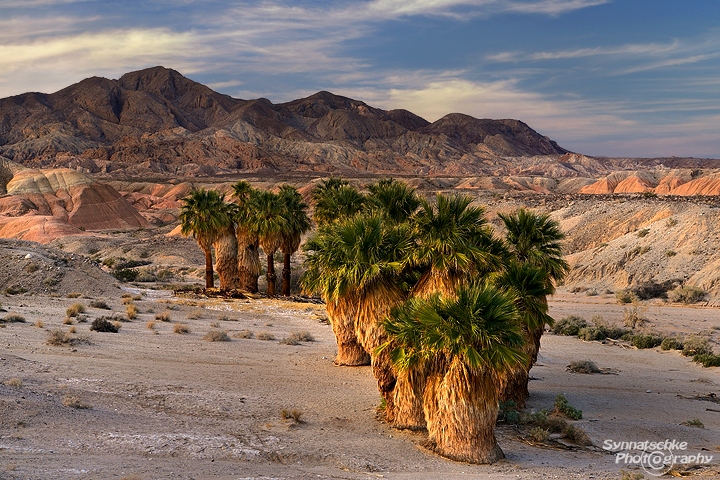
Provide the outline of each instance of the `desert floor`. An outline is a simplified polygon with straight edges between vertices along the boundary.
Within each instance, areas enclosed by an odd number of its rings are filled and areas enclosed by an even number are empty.
[[[601,449],[604,440],[633,441],[674,439],[688,442],[688,452],[716,456],[710,467],[686,472],[704,478],[720,478],[720,404],[690,398],[720,391],[718,368],[703,368],[674,351],[642,350],[545,334],[539,360],[532,371],[530,411],[551,408],[556,394],[564,393],[572,405],[583,410],[584,418],[575,423],[587,432],[596,447],[531,446],[514,426],[498,426],[498,440],[508,458],[489,467],[451,462],[423,449],[424,434],[393,430],[375,418],[379,397],[369,367],[334,367],[335,341],[321,305],[264,299],[232,300],[174,297],[170,292],[129,290],[140,313],[134,321],[122,323],[119,333],[89,332],[90,320],[109,311],[88,307],[88,322],[74,324],[80,344],[57,346],[45,344],[51,330],[70,328],[62,323],[66,308],[78,300],[88,306],[92,299],[23,294],[0,297],[4,310],[24,316],[27,323],[10,323],[0,330],[0,479],[191,479],[300,479],[311,478],[356,479],[379,478],[402,479],[476,478],[501,479],[593,479],[620,478],[620,470],[642,474],[636,466],[617,465],[614,455]],[[652,329],[668,332],[699,332],[720,325],[720,308],[686,308],[656,304],[646,310]],[[620,322],[624,311],[610,296],[589,297],[561,292],[551,300],[551,314],[557,319],[569,314],[600,315],[612,322]],[[618,374],[576,374],[565,371],[569,362],[588,359]],[[124,312],[121,295],[129,291],[115,288],[103,298],[115,312]],[[278,341],[296,332],[309,332],[316,340],[289,346]],[[210,342],[202,338],[212,327],[228,332],[231,342]],[[170,322],[156,321],[152,329],[146,324],[164,311],[170,315]],[[300,414],[300,421],[280,418],[283,410]],[[173,334],[176,324],[186,324],[190,333]],[[680,425],[698,418],[705,428]],[[254,338],[238,338],[238,332],[252,331]]]

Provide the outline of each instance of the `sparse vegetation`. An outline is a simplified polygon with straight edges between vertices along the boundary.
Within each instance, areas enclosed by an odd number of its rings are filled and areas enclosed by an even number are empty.
[[[272,334],[268,332],[259,332],[256,337],[258,340],[269,341],[275,340],[275,336]]]
[[[704,428],[704,426],[703,422],[698,419],[693,419],[681,423],[681,425],[693,427],[698,428]]]
[[[593,445],[589,437],[586,432],[579,427],[572,425],[568,425],[564,432],[565,438],[569,440],[578,445],[584,446],[588,446]]]
[[[15,387],[17,388],[22,387],[23,383],[23,381],[19,378],[15,377],[4,381],[4,385],[11,387]]]
[[[72,328],[65,332],[60,329],[54,329],[48,332],[48,336],[46,340],[46,345],[57,346],[61,346],[74,345],[82,343],[91,343],[87,337],[72,337],[75,332]]]
[[[119,331],[118,327],[111,321],[112,319],[105,316],[102,316],[95,319],[92,323],[90,327],[91,331],[103,332],[116,333]]]
[[[676,338],[672,337],[666,337],[660,345],[661,350],[683,350],[683,343]]]
[[[207,332],[203,337],[203,341],[204,340],[211,342],[227,342],[231,341],[226,331],[217,329],[212,329]]]
[[[676,288],[668,293],[668,299],[672,302],[689,304],[696,303],[703,300],[706,295],[706,291],[694,286],[682,286]]]
[[[542,427],[536,426],[529,431],[529,435],[532,440],[542,443],[547,441],[550,436],[550,432]]]
[[[587,360],[583,360],[581,361],[573,361],[567,368],[567,370],[574,373],[593,374],[597,373],[601,373],[601,371],[593,361]]]
[[[302,411],[295,409],[282,409],[280,413],[280,417],[284,420],[292,420],[296,423],[303,423],[302,418]]]
[[[588,326],[587,321],[581,317],[576,315],[570,315],[562,318],[558,321],[556,321],[552,328],[552,332],[556,334],[568,336],[577,336],[580,330]]]
[[[640,238],[644,238],[646,236],[650,233],[650,230],[648,228],[645,228],[641,229],[636,232],[636,236]]]
[[[665,256],[669,258],[674,256],[678,253],[673,250],[668,250],[665,252]]]
[[[237,332],[232,336],[236,338],[246,339],[250,339],[254,337],[254,333],[252,331],[245,329],[246,330],[241,330]]]
[[[41,320],[37,320],[34,324],[35,327],[40,328],[44,328],[44,322]]]
[[[705,368],[712,367],[720,367],[720,356],[712,353],[701,353],[693,356],[693,361],[700,364]]]
[[[641,305],[638,301],[632,303],[632,307],[626,307],[623,309],[624,325],[629,328],[634,329],[644,324],[648,321],[645,316],[645,312],[647,311],[648,307]]]
[[[135,304],[131,303],[126,305],[126,313],[127,317],[129,320],[133,320],[137,318],[139,312],[137,307]]]
[[[609,324],[600,323],[580,329],[578,333],[578,337],[583,340],[588,341],[604,340],[608,338],[615,339],[620,339],[632,332],[630,330],[621,327],[608,325]]]
[[[169,311],[165,311],[155,315],[155,320],[156,320],[164,322],[170,322],[171,320],[171,315]]]
[[[175,324],[173,327],[173,332],[177,334],[186,334],[190,333],[190,331],[188,325],[184,324]]]
[[[151,329],[149,330],[154,330],[155,326],[155,321],[151,320],[146,323],[146,328]]]
[[[297,345],[303,342],[312,342],[316,339],[307,331],[303,331],[301,332],[294,332],[287,336],[281,339],[279,343],[287,345]]]
[[[669,228],[676,226],[678,224],[678,220],[677,220],[674,218],[670,217],[666,220],[665,225]]]
[[[202,309],[198,308],[199,309],[195,309],[188,314],[187,317],[188,319],[195,320],[199,319],[203,316],[203,312],[204,313]]]
[[[582,419],[582,411],[570,405],[567,399],[563,394],[556,395],[554,406],[554,413],[566,416],[568,418],[573,420],[577,420]]]
[[[73,320],[72,317],[65,317],[62,323],[65,325],[71,325],[73,324]]]
[[[82,296],[83,295],[79,292],[71,292],[66,295],[66,298],[78,298]]]
[[[632,345],[639,349],[654,348],[661,345],[664,339],[665,338],[658,334],[649,333],[651,334],[638,334],[632,335],[631,340]]]
[[[78,409],[90,409],[91,406],[83,402],[79,397],[71,395],[65,395],[62,400],[62,405],[66,407]]]
[[[709,343],[708,339],[695,335],[688,336],[683,343],[682,356],[692,356],[708,354],[712,354],[712,350]]]
[[[105,301],[101,300],[94,300],[90,302],[90,307],[93,308],[108,310],[111,310],[111,308]]]
[[[0,319],[0,323],[26,323],[26,318],[21,315],[13,313],[11,313]]]
[[[76,317],[81,313],[85,313],[86,309],[85,305],[81,303],[75,303],[66,309],[66,316],[69,317]]]
[[[630,290],[624,289],[625,290],[620,290],[615,293],[616,299],[618,303],[623,304],[628,304],[638,300],[637,296]]]

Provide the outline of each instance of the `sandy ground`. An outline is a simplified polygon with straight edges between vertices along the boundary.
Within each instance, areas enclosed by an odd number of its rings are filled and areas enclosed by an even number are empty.
[[[447,461],[421,448],[425,435],[394,430],[376,419],[375,408],[380,400],[369,367],[351,368],[333,366],[334,339],[321,306],[275,300],[231,300],[175,298],[168,292],[148,291],[135,302],[140,312],[138,319],[123,323],[118,334],[90,332],[90,323],[75,323],[76,336],[90,342],[58,347],[45,344],[50,330],[70,328],[62,324],[66,307],[79,300],[89,306],[90,298],[75,299],[25,294],[0,296],[4,310],[24,316],[27,322],[6,324],[0,331],[0,479],[100,479],[213,478],[244,479],[367,478],[422,479],[452,478],[529,479],[619,478],[621,468],[637,473],[637,468],[615,464],[615,456],[599,448],[605,440],[631,441],[675,439],[688,442],[688,451],[716,455],[712,467],[688,472],[708,478],[720,478],[720,404],[686,398],[720,391],[718,368],[704,369],[675,352],[631,349],[547,334],[544,338],[538,365],[532,371],[530,410],[550,408],[556,395],[564,392],[571,404],[584,411],[583,419],[575,423],[588,433],[596,447],[568,449],[528,445],[513,426],[498,427],[498,437],[507,459],[487,467]],[[675,329],[675,324],[698,331],[720,324],[720,310],[657,306],[652,307],[653,323]],[[565,294],[555,297],[550,308],[556,319],[570,313],[611,317],[623,311],[608,298],[589,298]],[[593,359],[600,367],[618,370],[618,375],[588,375],[568,373],[565,367],[573,360]],[[283,345],[279,340],[294,332],[308,331],[316,340],[295,345]],[[230,334],[230,342],[208,342],[202,338],[214,325]],[[125,312],[120,289],[103,298],[117,312]],[[156,322],[152,330],[145,325],[166,310],[171,322]],[[282,410],[301,412],[300,422],[282,419]],[[175,334],[172,330],[177,323],[187,324],[190,334]],[[693,418],[702,421],[704,429],[680,424]],[[89,308],[88,321],[109,311]],[[254,339],[234,337],[241,330],[253,331]],[[276,340],[260,340],[262,332],[272,335]],[[41,329],[33,324],[39,319],[45,324]]]

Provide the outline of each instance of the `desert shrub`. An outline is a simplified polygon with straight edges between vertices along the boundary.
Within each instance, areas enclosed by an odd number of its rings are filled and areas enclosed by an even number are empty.
[[[631,344],[637,348],[640,349],[654,348],[661,345],[664,339],[660,334],[651,334],[638,334],[632,335]]]
[[[584,446],[588,446],[593,445],[587,433],[580,428],[576,426],[572,425],[568,425],[564,432],[565,438],[569,440],[578,445]]]
[[[71,325],[73,324],[73,320],[72,317],[65,317],[62,323],[65,325]]]
[[[101,300],[94,300],[90,302],[90,307],[100,309],[111,310],[111,308],[105,301]]]
[[[154,330],[155,326],[155,321],[151,320],[146,323],[146,328],[151,329],[149,330]]]
[[[71,292],[66,295],[66,298],[77,298],[81,297],[82,294],[79,292]]]
[[[720,356],[712,353],[704,353],[698,354],[693,356],[693,361],[700,364],[705,368],[712,367],[720,367]]]
[[[522,424],[536,426],[546,430],[550,433],[560,433],[564,432],[568,425],[568,423],[564,418],[554,415],[548,415],[547,410],[542,410],[542,411],[534,413],[530,415],[522,415],[520,420]]]
[[[599,324],[591,327],[589,326],[581,329],[578,333],[579,338],[586,341],[597,341],[604,340],[608,338],[615,339],[620,339],[632,332],[631,331],[621,327],[605,325],[606,324]]]
[[[75,396],[69,395],[65,395],[62,400],[62,405],[66,407],[78,409],[89,409],[92,407],[81,401],[81,399]]]
[[[109,268],[113,268],[114,267],[116,263],[116,259],[111,257],[109,257],[104,259],[103,258],[102,265],[107,267]]]
[[[567,368],[568,371],[575,373],[592,374],[597,373],[601,373],[601,371],[593,361],[587,360],[580,361],[576,361],[572,362]]]
[[[544,442],[548,440],[550,435],[549,431],[539,426],[535,426],[529,431],[529,435],[531,439],[537,442]]]
[[[573,420],[578,420],[582,418],[582,411],[570,405],[567,399],[563,394],[560,394],[556,397],[554,405],[555,407],[554,412],[565,416]]]
[[[86,307],[81,303],[76,303],[67,308],[66,313],[67,317],[77,317],[79,313],[83,313],[86,311]]]
[[[3,382],[5,386],[16,387],[22,387],[23,383],[21,379],[16,377],[14,377]]]
[[[673,250],[668,250],[665,252],[665,256],[669,258],[676,256],[677,254],[678,253]]]
[[[12,313],[11,313],[0,319],[1,324],[2,323],[25,323],[26,319],[22,316],[18,314]]]
[[[628,304],[638,300],[636,295],[630,290],[624,289],[625,290],[620,290],[615,293],[615,296],[618,303],[623,304]]]
[[[670,228],[677,225],[678,224],[678,220],[671,217],[667,219],[665,223],[668,228]]]
[[[246,339],[250,339],[254,337],[254,333],[252,331],[248,330],[243,330],[236,332],[233,336],[236,338]]]
[[[292,345],[296,345],[302,342],[311,342],[315,340],[313,336],[307,331],[300,332],[293,332],[288,336],[280,340],[280,344]]]
[[[134,281],[142,283],[148,283],[157,281],[157,277],[154,272],[146,269],[147,270],[140,270]]]
[[[260,332],[256,335],[258,340],[268,341],[275,340],[275,339],[274,335],[268,332]]]
[[[672,302],[689,304],[701,301],[705,298],[706,292],[698,287],[690,286],[681,286],[676,288],[668,293],[668,299]]]
[[[44,328],[44,322],[41,320],[37,320],[34,324],[35,327],[40,328]]]
[[[514,425],[520,423],[520,412],[518,411],[517,404],[511,399],[507,400],[507,401],[499,403],[498,420],[500,421],[504,421],[505,423]]]
[[[683,344],[682,355],[685,356],[693,356],[713,353],[709,343],[708,339],[696,335],[692,335],[685,339]]]
[[[129,320],[133,320],[137,318],[139,312],[137,306],[131,303],[126,305],[126,311],[127,317]]]
[[[578,335],[579,330],[582,328],[587,327],[587,322],[582,317],[575,315],[570,315],[562,318],[553,325],[552,330],[553,333],[561,335],[572,336]]]
[[[159,321],[166,322],[170,322],[171,318],[171,315],[169,311],[165,311],[155,315],[155,319]]]
[[[146,260],[132,260],[119,259],[115,266],[115,270],[130,269],[135,269],[135,267],[145,266],[150,264],[153,262]]]
[[[195,309],[188,314],[187,318],[190,319],[196,320],[202,318],[204,311],[200,308],[196,309]]]
[[[647,320],[645,317],[645,312],[647,311],[647,307],[641,306],[638,302],[634,302],[631,307],[626,307],[623,309],[624,325],[629,328],[634,329],[637,327],[642,326]]]
[[[134,268],[121,268],[114,270],[113,275],[119,280],[123,282],[130,282],[135,281],[139,274],[138,270]]]
[[[175,324],[173,328],[173,332],[177,334],[186,334],[190,333],[189,327],[185,324]]]
[[[681,423],[681,425],[689,426],[699,428],[704,428],[704,426],[703,422],[698,419],[692,419],[694,420],[689,420]]]
[[[26,288],[20,285],[13,285],[11,286],[6,288],[6,293],[10,295],[20,294],[28,292]]]
[[[302,418],[302,411],[295,409],[287,410],[289,409],[281,409],[280,415],[283,420],[292,420],[297,423],[302,423],[301,416]]]
[[[636,234],[637,237],[642,238],[648,235],[650,231],[649,229],[645,228],[637,231]]]
[[[107,316],[102,316],[95,319],[90,326],[90,330],[93,331],[102,332],[117,333],[119,329],[117,327]]]
[[[203,336],[203,340],[214,342],[226,342],[230,341],[230,338],[225,330],[212,329]]]
[[[666,337],[660,345],[661,350],[683,350],[683,344],[677,338],[671,337]]]
[[[588,296],[597,296],[598,294],[597,290],[593,289],[589,289],[585,291],[585,295]]]
[[[645,480],[646,477],[645,477],[643,473],[631,472],[623,470],[620,470],[620,480]]]
[[[57,346],[68,345],[72,343],[72,338],[70,334],[63,331],[59,329],[55,329],[48,332],[48,337],[46,340],[46,345]]]
[[[660,283],[654,281],[644,282],[637,285],[629,290],[633,294],[640,300],[646,300],[656,298],[666,298],[668,290],[671,290],[677,286],[679,282],[678,280],[668,280]],[[632,302],[624,302],[628,304]]]
[[[30,262],[23,267],[23,270],[27,273],[33,273],[37,271],[41,268],[38,264],[34,262]]]

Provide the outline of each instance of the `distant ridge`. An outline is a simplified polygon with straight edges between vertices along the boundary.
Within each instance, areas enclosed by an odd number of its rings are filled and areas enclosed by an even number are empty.
[[[207,175],[237,172],[281,171],[424,175],[494,174],[518,166],[514,159],[537,156],[558,157],[569,152],[520,121],[479,119],[454,112],[432,123],[406,110],[387,111],[369,106],[363,102],[323,91],[302,99],[276,105],[266,99],[242,100],[218,93],[168,68],[155,67],[125,74],[117,80],[92,77],[52,94],[28,93],[0,100],[0,155],[29,167],[70,167],[88,173]]]

